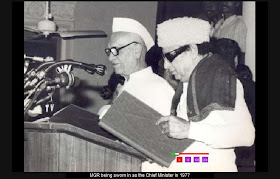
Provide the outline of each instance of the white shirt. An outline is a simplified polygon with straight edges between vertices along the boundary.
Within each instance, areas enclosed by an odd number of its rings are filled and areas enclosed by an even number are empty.
[[[168,168],[157,165],[159,164],[146,162],[142,163],[142,172],[215,172],[237,172],[237,168],[235,162],[236,157],[234,151],[234,147],[241,146],[249,146],[253,145],[255,137],[255,131],[250,114],[246,105],[243,95],[243,87],[239,80],[237,80],[237,92],[234,111],[220,110],[213,111],[203,120],[199,122],[190,122],[189,138],[196,140],[182,153],[209,153],[208,158],[208,163],[202,163],[201,161],[197,163],[192,162],[188,163],[183,162],[178,164],[175,159]],[[184,83],[183,93],[181,97],[180,102],[177,108],[177,116],[182,118],[188,121],[187,110],[187,89],[188,83]]]
[[[246,39],[247,29],[245,24],[243,20],[242,21],[242,16],[239,16],[233,15],[226,19],[225,19],[222,25],[217,29],[215,29],[213,36],[219,39],[222,38],[228,38],[236,41],[238,44],[242,52],[246,53]],[[222,18],[217,24],[219,24],[219,23],[224,20]]]
[[[220,27],[224,22],[224,19],[223,18],[221,19],[214,25],[214,24],[212,21],[210,25],[211,25],[210,30],[210,37],[213,37],[214,34]]]
[[[124,83],[123,87],[122,87],[119,92],[119,96],[121,94],[124,89],[126,91],[155,110],[161,114],[165,116],[170,115],[172,100],[174,93],[175,93],[173,89],[168,83],[168,82],[159,76],[154,73],[153,72],[151,67],[148,67],[144,69],[134,73],[130,75],[129,80]],[[101,116],[98,118],[102,118],[107,111],[109,109],[110,105],[105,105],[100,109],[98,113]]]

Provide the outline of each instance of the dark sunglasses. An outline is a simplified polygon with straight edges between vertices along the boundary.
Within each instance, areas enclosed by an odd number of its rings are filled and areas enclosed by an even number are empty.
[[[190,48],[189,45],[184,45],[186,46],[183,46],[170,52],[163,54],[163,58],[164,56],[168,61],[172,62],[176,57],[185,51]]]
[[[105,54],[106,52],[107,56],[110,56],[110,52],[111,53],[115,56],[119,55],[119,51],[124,48],[134,43],[141,44],[139,43],[134,41],[128,44],[118,48],[116,47],[106,48],[105,50]]]

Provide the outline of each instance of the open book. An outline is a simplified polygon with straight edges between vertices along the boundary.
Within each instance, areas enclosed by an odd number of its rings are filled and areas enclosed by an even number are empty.
[[[156,125],[156,121],[158,121],[162,115],[129,93],[124,90],[119,97],[114,101],[114,103],[100,121],[98,125],[105,129],[125,142],[141,152],[159,164],[163,166],[168,167],[175,158],[175,156],[171,153],[179,153],[184,151],[188,146],[192,144],[193,140],[189,139],[177,139],[171,138],[167,136],[161,132],[161,127]]]

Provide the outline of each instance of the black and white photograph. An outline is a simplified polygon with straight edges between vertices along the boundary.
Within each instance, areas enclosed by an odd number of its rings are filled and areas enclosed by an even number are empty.
[[[124,172],[125,177],[134,177],[128,172],[144,172],[146,177],[187,177],[182,175],[194,172],[256,172],[257,161],[255,150],[256,132],[255,117],[256,47],[256,1],[24,1],[24,167],[23,172],[88,172],[90,177],[107,172]]]

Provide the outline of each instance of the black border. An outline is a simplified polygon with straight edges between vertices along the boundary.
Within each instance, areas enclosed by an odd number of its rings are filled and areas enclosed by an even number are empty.
[[[268,135],[270,118],[270,114],[267,110],[270,108],[270,104],[266,95],[263,94],[268,94],[268,86],[269,79],[267,75],[270,70],[268,64],[270,58],[268,52],[269,47],[268,33],[271,17],[269,13],[268,8],[272,4],[264,2],[257,2],[256,5],[256,49],[256,72],[258,68],[260,73],[256,76],[256,136],[255,140],[256,152],[256,172],[264,172],[268,171],[268,152],[269,140]],[[257,131],[257,129],[261,129],[261,131]],[[264,44],[268,44],[266,47]],[[267,118],[269,120],[263,120]],[[269,60],[262,60],[267,59]]]
[[[4,161],[2,162],[5,164],[4,167],[10,167],[12,164],[12,162],[10,158],[8,158],[11,151],[12,140],[12,136],[10,134],[11,130],[9,125],[12,119],[11,115],[12,113],[12,95],[11,91],[12,79],[11,67],[12,61],[12,56],[11,58],[12,51],[11,46],[12,48],[12,42],[10,38],[8,37],[11,37],[11,28],[12,24],[11,7],[9,4],[3,2],[2,7],[6,7],[2,9],[2,16],[1,21],[2,19],[1,38],[2,46],[1,51],[2,56],[1,61],[2,65],[1,72],[2,72],[1,76],[3,81],[2,80],[1,95],[1,119],[2,125],[1,124],[2,137],[2,145],[1,149],[5,150],[1,152],[3,157]],[[6,171],[8,170],[6,168],[1,170]]]
[[[24,147],[23,138],[24,130],[23,115],[19,114],[20,108],[23,105],[19,102],[22,97],[21,95],[23,90],[22,85],[23,74],[22,73],[22,54],[24,54],[23,42],[18,39],[23,39],[22,27],[24,26],[23,16],[24,12],[24,3],[19,1],[13,1],[12,4],[12,58],[11,62],[12,68],[12,97],[12,116],[11,120],[12,124],[12,167],[12,172],[23,172],[23,168],[22,164],[24,163],[24,159],[23,152]]]

